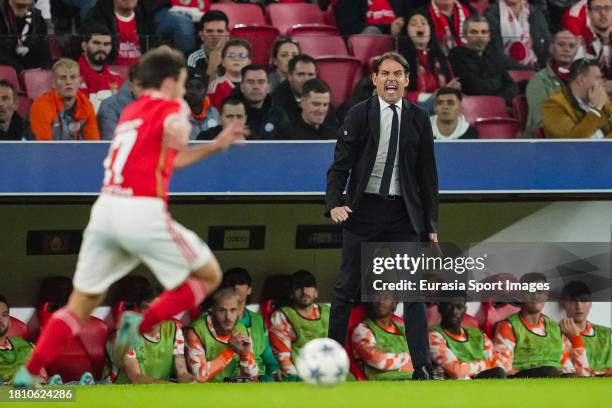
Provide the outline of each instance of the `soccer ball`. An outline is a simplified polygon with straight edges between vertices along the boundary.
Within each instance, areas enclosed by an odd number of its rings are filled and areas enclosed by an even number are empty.
[[[313,385],[320,385],[331,386],[345,381],[349,368],[349,360],[345,350],[337,341],[327,338],[319,338],[309,342],[301,349],[296,366],[299,375],[304,382]]]

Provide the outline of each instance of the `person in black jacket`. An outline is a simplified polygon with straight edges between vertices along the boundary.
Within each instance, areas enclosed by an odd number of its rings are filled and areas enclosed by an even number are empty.
[[[0,0],[0,65],[10,65],[18,71],[34,68],[49,68],[52,62],[47,35],[47,26],[39,10],[32,6],[33,0]]]
[[[320,79],[314,78],[307,81],[304,85],[300,103],[301,107],[301,115],[282,131],[283,139],[306,140],[315,140],[336,139],[338,127],[330,123],[325,123],[325,119],[331,104],[331,90],[327,83]]]
[[[20,117],[16,112],[19,106],[17,93],[13,84],[5,80],[0,80],[0,140],[22,140],[26,136],[26,132],[29,127],[25,120]]]
[[[109,29],[113,37],[113,52],[110,57],[114,64],[121,65],[130,65],[138,61],[141,55],[157,45],[157,38],[155,34],[155,30],[151,15],[147,15],[137,0],[98,0],[94,8],[91,9],[84,24],[86,26],[91,23],[98,23],[104,25]],[[135,18],[136,32],[124,32],[121,28],[130,23]]]
[[[359,295],[361,278],[361,244],[365,242],[437,242],[438,196],[438,181],[431,124],[427,112],[402,98],[408,84],[408,63],[400,54],[390,52],[384,54],[377,60],[372,78],[378,93],[351,108],[339,130],[333,162],[328,171],[325,203],[326,213],[334,222],[343,224],[342,258],[340,274],[332,293],[329,337],[344,345],[348,320],[353,303]],[[414,369],[413,379],[435,378],[430,358],[424,303],[404,303],[406,335]],[[343,196],[348,179],[347,196]]]
[[[284,110],[274,104],[271,97],[267,73],[265,67],[255,64],[250,64],[241,69],[242,80],[240,86],[235,88],[231,96],[232,97],[243,101],[246,110],[247,120],[246,124],[250,131],[249,140],[264,140],[279,139],[281,130],[288,125],[289,121]]]
[[[289,61],[288,66],[288,75],[287,80],[283,81],[272,94],[272,101],[277,106],[282,108],[287,115],[290,122],[297,121],[301,114],[300,100],[304,83],[309,80],[317,77],[316,63],[313,58],[305,54],[298,54]],[[337,127],[337,121],[335,112],[332,106],[330,106],[325,121],[325,125],[333,126]]]
[[[509,105],[513,97],[518,94],[518,87],[509,75],[503,61],[503,56],[497,53],[490,43],[489,22],[483,17],[471,16],[464,22],[464,30],[467,46],[457,46],[450,51],[449,59],[454,72],[461,82],[463,93],[467,95],[501,95]]]

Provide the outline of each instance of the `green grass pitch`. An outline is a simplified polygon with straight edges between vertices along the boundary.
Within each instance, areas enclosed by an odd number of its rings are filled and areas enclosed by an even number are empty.
[[[135,408],[139,407],[148,408],[156,407],[171,408],[179,407],[208,408],[339,408],[414,407],[433,408],[437,407],[468,408],[537,408],[541,407],[612,408],[612,378],[582,379],[498,380],[466,381],[390,382],[346,383],[332,388],[315,388],[302,383],[267,384],[188,384],[75,387],[77,393],[76,403],[12,403],[13,407],[36,407]]]

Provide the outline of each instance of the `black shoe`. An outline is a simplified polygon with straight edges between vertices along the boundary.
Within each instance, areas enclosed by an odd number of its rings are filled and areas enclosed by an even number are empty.
[[[444,375],[443,370],[439,367],[434,367],[429,364],[426,364],[416,367],[411,380],[444,380]]]

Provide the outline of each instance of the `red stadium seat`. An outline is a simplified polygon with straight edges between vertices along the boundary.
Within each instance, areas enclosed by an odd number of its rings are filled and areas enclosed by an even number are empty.
[[[331,103],[336,107],[343,103],[349,99],[352,91],[356,84],[363,77],[363,67],[361,61],[353,57],[347,57],[328,56],[315,58],[317,66],[318,77],[326,82],[331,87]]]
[[[477,119],[482,118],[510,117],[505,101],[501,96],[464,96],[462,103],[464,115],[466,119],[469,122],[473,124]]]
[[[543,128],[538,128],[534,130],[534,138],[539,139],[543,139],[547,136],[545,136]]]
[[[291,36],[302,35],[308,35],[331,36],[338,36],[339,32],[335,26],[316,24],[311,24],[305,25],[299,24],[293,26],[288,30],[287,35]]]
[[[353,331],[358,324],[365,319],[365,307],[362,305],[356,305],[351,311],[348,322],[347,329],[347,334],[344,346],[347,353],[349,357],[349,365],[350,371],[353,375],[358,381],[365,381],[366,379],[365,375],[360,365],[355,358],[352,350],[351,341],[351,336]]]
[[[32,99],[25,96],[21,96],[20,98],[19,96],[19,106],[17,111],[19,115],[23,118],[27,118],[29,116],[30,108],[33,102],[33,100]]]
[[[302,53],[315,57],[334,55],[335,56],[348,56],[348,52],[345,45],[343,38],[339,36],[325,36],[313,35],[309,36],[297,35],[293,37],[300,45],[300,49]]]
[[[514,115],[519,121],[521,127],[521,131],[525,129],[528,111],[528,107],[527,100],[525,95],[518,95],[512,99],[512,106]]]
[[[270,316],[274,310],[273,305],[274,307],[274,300],[272,299],[268,299],[260,303],[260,312],[264,318],[264,322],[265,326],[269,329],[270,323]]]
[[[278,28],[281,34],[286,34],[291,27],[299,24],[303,25],[308,24],[326,24],[324,15],[320,8],[314,4],[302,3],[292,4],[274,3],[267,6],[266,11],[266,16],[270,24]]]
[[[536,73],[536,71],[530,70],[509,70],[508,73],[515,83],[516,82],[520,89],[520,93],[524,93],[528,82]]]
[[[21,88],[16,71],[12,66],[8,65],[0,65],[0,80],[5,80],[9,82],[16,88],[17,92],[21,92]]]
[[[53,73],[51,70],[35,69],[29,69],[21,72],[20,76],[25,88],[26,95],[31,99],[35,99],[52,89],[53,85]]]
[[[382,55],[386,52],[391,51],[395,48],[395,40],[393,36],[389,35],[351,35],[348,40],[348,47],[351,54],[360,60],[365,64],[369,62],[371,58]]]
[[[252,45],[252,63],[267,66],[270,61],[270,55],[272,46],[279,33],[279,32],[275,27],[267,26],[252,26],[239,24],[231,30],[231,36],[234,37],[246,39]]]
[[[486,301],[481,304],[480,309],[475,318],[479,321],[480,329],[491,338],[493,338],[495,325],[500,321],[504,320],[511,315],[520,311],[520,307],[514,304],[508,303],[495,303],[491,301]]]
[[[337,26],[337,25],[333,4],[330,4],[326,10],[324,12],[324,20],[326,24],[333,26]]]
[[[229,20],[229,28],[231,29],[240,24],[247,25],[266,25],[266,21],[261,7],[256,4],[242,4],[226,3],[220,4],[216,3],[211,5],[211,10],[219,10],[224,12],[227,16]]]
[[[62,378],[64,382],[71,381],[78,381],[83,373],[87,371],[91,372],[95,379],[101,379],[105,361],[105,344],[109,334],[109,330],[105,322],[95,317],[91,317],[82,327],[79,336],[70,340],[65,348],[59,356],[50,364],[46,368],[49,375],[59,374]]]
[[[511,139],[520,138],[521,134],[521,124],[517,119],[511,118],[486,118],[482,119],[477,119],[474,124],[475,127],[478,131],[480,139]]]
[[[26,324],[20,320],[12,316],[10,318],[10,327],[6,335],[10,337],[19,337],[26,340],[28,339],[28,329]]]

